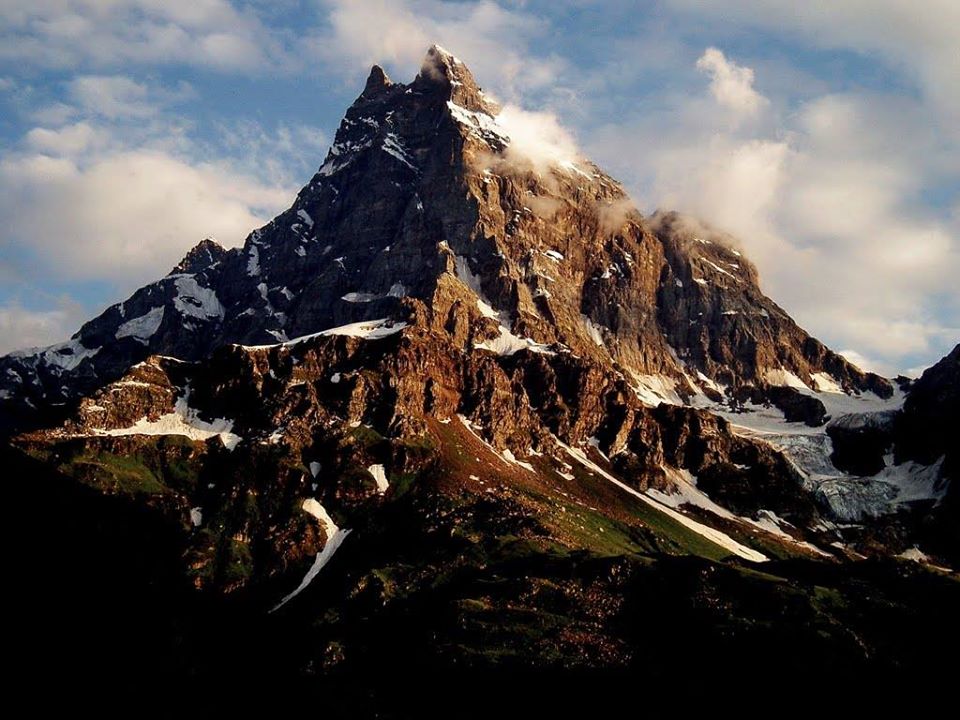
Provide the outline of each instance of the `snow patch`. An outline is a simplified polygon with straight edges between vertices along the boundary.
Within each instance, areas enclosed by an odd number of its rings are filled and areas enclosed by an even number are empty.
[[[473,426],[473,423],[465,416],[459,413],[457,416],[461,423],[473,437],[490,450],[490,452],[502,462],[509,464],[505,457],[498,452],[494,447],[477,433]]]
[[[406,166],[419,173],[419,170],[413,161],[413,158],[402,144],[397,135],[393,133],[388,133],[384,139],[382,145],[383,150]]]
[[[703,385],[722,395],[726,388],[720,385],[702,372],[698,370],[696,374],[699,381]]]
[[[713,501],[696,486],[697,478],[686,469],[678,469],[663,467],[677,492],[667,493],[651,488],[646,491],[647,494],[667,506],[677,509],[686,504],[708,511],[724,519],[742,522],[763,530],[791,543],[799,545],[820,555],[829,557],[831,555],[808,543],[798,540],[782,530],[781,525],[791,525],[777,516],[771,511],[761,509],[758,513],[759,519],[738,516]]]
[[[817,390],[821,392],[836,393],[842,393],[844,392],[839,382],[834,377],[827,373],[823,372],[818,372],[811,375]]]
[[[929,561],[929,557],[918,548],[915,546],[910,548],[896,556],[899,558],[912,561],[919,563],[925,563]]]
[[[326,536],[326,541],[321,552],[316,556],[313,564],[308,571],[297,588],[283,598],[270,612],[275,612],[303,591],[314,579],[333,556],[349,533],[350,529],[339,529],[322,505],[311,497],[303,502],[302,509],[318,520],[323,528]]]
[[[372,293],[362,292],[350,292],[341,297],[341,300],[352,303],[368,303],[378,299],[378,295]]]
[[[368,339],[378,339],[397,334],[407,327],[407,322],[395,322],[389,319],[380,319],[376,320],[358,322],[325,330],[317,334],[323,336],[334,336],[338,335]],[[294,339],[291,343],[299,341]]]
[[[73,339],[64,343],[51,346],[42,351],[41,356],[44,363],[67,371],[71,371],[77,368],[84,360],[95,356],[101,348],[88,349],[78,340]],[[22,357],[27,355],[29,351],[10,353],[10,357]]]
[[[119,326],[115,335],[118,340],[125,337],[132,337],[139,342],[145,345],[149,344],[149,339],[156,333],[159,328],[163,318],[164,312],[164,307],[160,306],[152,309],[143,315],[128,321]]]
[[[781,367],[778,369],[769,369],[764,373],[764,378],[771,386],[783,386],[792,387],[798,389],[809,390],[808,386],[797,376],[791,372]]]
[[[478,298],[478,308],[481,302],[492,312],[494,318],[498,317],[497,313],[493,309],[489,301],[484,294],[479,276],[475,275],[470,268],[469,261],[465,256],[454,255],[456,277],[468,287]],[[481,312],[488,316],[484,310],[481,306]]]
[[[496,139],[503,143],[510,143],[510,138],[506,130],[488,113],[471,111],[449,100],[447,105],[453,119],[460,124],[470,128],[471,134],[485,140]]]
[[[261,272],[259,258],[259,248],[256,244],[251,244],[248,251],[249,255],[247,265],[247,274],[252,277],[259,276]]]
[[[604,346],[604,339],[602,330],[602,326],[594,322],[585,315],[581,315],[581,320],[588,335],[593,342],[598,346]]]
[[[478,309],[483,316],[492,319],[499,321],[500,317],[499,313],[495,310],[489,304],[478,297],[476,303]]]
[[[183,316],[192,317],[205,320],[214,318],[222,320],[224,316],[224,309],[215,292],[211,289],[200,286],[193,275],[183,275],[175,277],[175,285],[178,293],[174,300],[174,306]]]
[[[519,466],[533,473],[537,473],[532,464],[520,460],[516,458],[512,451],[508,449],[504,449],[501,454],[509,463]]]
[[[510,356],[521,350],[525,350],[546,355],[556,355],[554,351],[550,350],[548,345],[538,343],[530,338],[520,337],[514,334],[506,327],[502,325],[499,328],[500,334],[495,338],[474,344],[474,348],[491,351],[501,356]]]
[[[385,473],[385,467],[381,464],[376,464],[368,467],[367,470],[373,477],[376,483],[378,493],[381,494],[385,493],[389,486],[389,483]]]
[[[641,401],[648,406],[655,407],[662,403],[673,405],[684,405],[683,401],[676,391],[677,381],[673,378],[661,375],[645,375],[631,372],[636,384],[633,389]]]
[[[274,344],[251,346],[241,346],[248,350],[255,350],[268,349],[276,347],[291,347],[301,343],[318,337],[341,336],[355,337],[370,340],[381,339],[398,333],[408,326],[406,322],[396,322],[387,318],[357,322],[298,337],[282,342]]]
[[[310,228],[312,228],[314,224],[312,217],[303,209],[298,209],[297,212],[297,216]]]
[[[948,485],[948,481],[941,473],[945,455],[941,457],[931,465],[923,465],[910,461],[905,462],[900,465],[887,466],[871,479],[880,482],[885,482],[894,486],[898,490],[892,505],[897,506],[905,503],[921,501],[933,501],[938,503],[944,498]]]
[[[720,273],[736,280],[737,278],[733,274],[714,263],[702,257],[701,260],[715,270]]]
[[[225,448],[232,451],[243,438],[232,432],[233,421],[221,418],[208,422],[201,420],[197,411],[189,406],[189,389],[176,401],[173,412],[165,414],[155,420],[151,420],[145,417],[140,419],[131,426],[124,428],[95,430],[95,434],[114,436],[141,435],[182,435],[194,440],[204,441],[212,437],[219,437]]]
[[[332,176],[352,163],[356,153],[368,148],[373,144],[374,138],[365,138],[367,139],[356,141],[345,141],[335,143],[330,149],[327,160],[318,171],[318,174],[324,177]],[[344,120],[344,123],[349,123],[349,120]]]

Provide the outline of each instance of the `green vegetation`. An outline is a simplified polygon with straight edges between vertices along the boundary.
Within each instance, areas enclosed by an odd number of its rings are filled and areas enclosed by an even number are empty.
[[[189,493],[195,490],[199,482],[199,464],[194,457],[198,450],[205,451],[205,446],[179,435],[138,438],[130,451],[106,449],[100,441],[67,440],[53,444],[43,449],[32,449],[28,451],[31,456],[54,465],[58,471],[86,485],[97,488],[107,493],[141,496],[168,494],[175,491]]]
[[[61,462],[57,467],[59,471],[78,480],[83,483],[100,489],[106,492],[133,495],[159,495],[169,491],[153,471],[144,463],[142,458],[136,455],[124,456],[104,451],[102,452],[85,452]]]
[[[234,538],[226,538],[221,550],[222,554],[220,561],[225,585],[229,587],[238,583],[242,583],[250,578],[253,572],[253,559],[248,544]]]
[[[390,487],[391,497],[395,499],[409,492],[412,488],[417,478],[417,473],[398,473],[389,475],[388,479]]]
[[[730,552],[712,542],[655,508],[621,490],[617,490],[623,494],[623,503],[640,522],[646,532],[633,534],[631,539],[642,538],[642,550],[659,553],[697,556],[712,560],[720,560],[730,556]],[[606,479],[590,473],[583,467],[575,464],[572,470],[577,482],[587,487],[597,483],[610,483]],[[594,527],[598,530],[610,522],[605,514],[597,512],[593,520]]]
[[[348,441],[356,444],[364,450],[369,450],[384,442],[385,440],[384,436],[372,428],[361,424],[354,428],[350,428],[346,435]]]

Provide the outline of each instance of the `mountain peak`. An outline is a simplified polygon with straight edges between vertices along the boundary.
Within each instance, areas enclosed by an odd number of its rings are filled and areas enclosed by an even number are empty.
[[[205,238],[192,248],[174,268],[170,274],[194,274],[210,266],[224,257],[228,253],[217,241],[211,238]]]
[[[373,65],[366,82],[361,97],[368,98],[375,97],[388,88],[393,84],[386,72],[378,65]]]
[[[427,51],[426,55],[423,62],[424,67],[429,63],[436,66],[442,66],[448,68],[455,68],[458,66],[465,67],[462,62],[454,54],[437,44],[433,44]]]
[[[468,67],[457,57],[439,45],[432,45],[428,50],[422,63],[420,72],[414,82],[414,86],[418,86],[423,89],[440,87],[447,95],[449,100],[469,110],[486,112],[495,114],[497,108],[482,92]]]

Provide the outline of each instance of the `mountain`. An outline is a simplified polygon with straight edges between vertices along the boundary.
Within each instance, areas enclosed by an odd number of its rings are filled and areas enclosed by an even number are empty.
[[[587,160],[527,146],[459,59],[433,46],[413,83],[394,83],[376,66],[342,122],[324,163],[288,209],[231,251],[205,239],[164,277],[84,325],[68,343],[0,358],[5,465],[23,505],[46,504],[83,546],[138,567],[129,587],[104,569],[79,605],[111,627],[108,595],[125,597],[122,626],[146,621],[128,608],[142,603],[170,631],[149,635],[150,666],[175,675],[307,676],[382,710],[423,671],[470,685],[476,676],[604,671],[606,680],[637,674],[667,682],[691,645],[709,659],[717,684],[749,672],[772,682],[831,656],[837,673],[933,672],[924,644],[958,637],[946,609],[956,598],[956,581],[934,566],[954,561],[957,546],[944,527],[954,468],[947,435],[910,434],[921,416],[931,427],[956,416],[956,357],[924,375],[906,397],[884,378],[863,372],[810,336],[760,290],[757,271],[729,236],[673,212],[641,217],[620,185]],[[393,674],[379,691],[370,691],[359,679],[386,665]],[[83,631],[54,622],[56,643]],[[763,658],[786,647],[785,666],[772,667]],[[123,631],[106,644],[131,652]],[[640,618],[663,619],[663,627],[648,628]],[[38,541],[37,559],[54,550]]]
[[[68,343],[34,352],[15,353],[0,360],[0,388],[7,402],[40,406],[69,402],[117,378],[133,364],[157,353],[196,361],[222,345],[276,343],[338,325],[387,317],[404,318],[419,301],[429,307],[429,323],[466,350],[488,341],[506,353],[525,344],[524,338],[621,368],[644,387],[666,386],[683,397],[712,390],[715,383],[755,394],[797,376],[806,386],[833,385],[890,395],[891,385],[875,375],[865,374],[809,336],[759,290],[756,270],[724,236],[667,214],[648,223],[632,208],[622,187],[588,161],[564,160],[543,172],[510,143],[508,130],[496,122],[497,106],[480,91],[466,66],[436,47],[428,55],[422,72],[409,86],[392,82],[375,66],[361,95],[347,112],[323,166],[299,194],[291,208],[249,236],[242,248],[228,251],[205,239],[169,275],[143,288],[83,326]]]

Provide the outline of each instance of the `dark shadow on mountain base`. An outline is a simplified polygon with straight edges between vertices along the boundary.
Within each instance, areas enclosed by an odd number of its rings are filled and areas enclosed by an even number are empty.
[[[49,683],[60,690],[36,697],[39,704],[99,709],[102,714],[177,717],[246,717],[263,703],[274,717],[283,710],[308,710],[330,717],[513,717],[551,713],[569,717],[577,711],[678,698],[734,704],[804,682],[839,683],[843,694],[891,683],[937,688],[952,672],[948,658],[959,639],[960,583],[913,564],[874,561],[847,565],[794,561],[745,566],[686,557],[599,557],[585,553],[551,554],[514,544],[508,552],[446,559],[457,571],[412,576],[388,593],[369,576],[348,576],[345,562],[281,613],[267,615],[256,588],[226,597],[198,594],[183,581],[180,531],[124,500],[98,495],[14,451],[2,450],[7,496],[7,547],[16,549],[10,580],[15,609],[6,613],[8,648],[24,683]],[[376,578],[401,577],[406,553],[426,550],[396,525],[377,545],[357,543],[349,567],[380,565]],[[461,547],[440,540],[432,550],[428,572]]]

